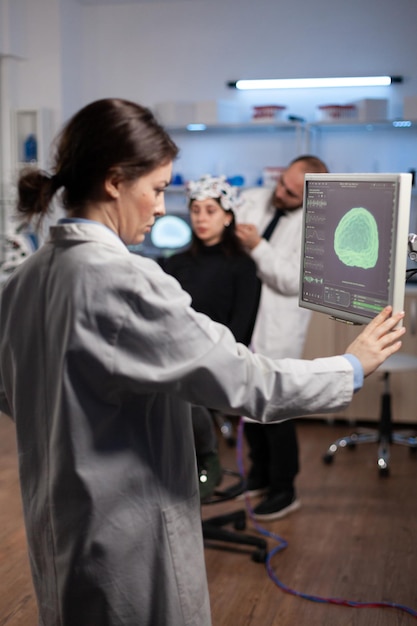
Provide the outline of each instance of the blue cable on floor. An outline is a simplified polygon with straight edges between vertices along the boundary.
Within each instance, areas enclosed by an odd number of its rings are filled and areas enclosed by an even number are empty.
[[[266,567],[268,575],[275,584],[283,591],[292,595],[317,603],[324,603],[355,608],[393,608],[404,612],[417,619],[417,611],[409,607],[400,604],[380,601],[374,602],[359,602],[338,598],[329,598],[311,595],[297,591],[289,587],[280,581],[273,570],[272,565],[272,560],[275,555],[283,550],[288,546],[288,542],[278,535],[267,530],[258,524],[254,518],[253,514],[253,510],[250,504],[250,500],[246,495],[245,499],[247,512],[255,528],[258,532],[266,537],[273,539],[278,545],[268,552],[266,560]],[[236,455],[238,470],[242,478],[245,478],[245,474],[243,456],[243,443],[244,419],[240,418],[238,426],[237,451]]]

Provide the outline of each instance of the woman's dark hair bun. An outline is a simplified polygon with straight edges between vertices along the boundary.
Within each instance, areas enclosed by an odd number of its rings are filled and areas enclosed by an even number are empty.
[[[47,213],[52,198],[56,189],[52,178],[44,172],[35,168],[28,168],[20,173],[18,185],[18,196],[17,209],[19,213],[26,215],[30,217],[35,214],[43,215]]]

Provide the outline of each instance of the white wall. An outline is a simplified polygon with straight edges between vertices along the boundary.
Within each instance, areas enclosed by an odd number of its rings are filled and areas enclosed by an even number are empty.
[[[401,117],[404,94],[417,93],[417,38],[414,33],[417,22],[417,2],[413,0],[329,0],[316,0],[313,4],[302,0],[273,1],[267,0],[132,0],[128,2],[106,0],[13,0],[20,9],[26,52],[24,60],[13,61],[12,71],[8,72],[7,98],[2,95],[3,117],[5,107],[34,108],[49,107],[55,114],[55,129],[81,106],[96,98],[114,96],[129,98],[150,106],[162,101],[188,101],[229,99],[239,103],[249,113],[252,104],[279,103],[287,106],[286,112],[314,120],[317,104],[341,103],[367,97],[385,97],[389,99],[389,117]],[[225,152],[214,138],[198,146],[193,138],[184,144],[193,166],[184,175],[194,176],[204,171],[224,171],[229,175],[251,173],[252,178],[259,175],[263,165],[283,164],[296,155],[297,145],[286,138],[252,139],[250,150],[244,136],[229,143]],[[227,88],[226,83],[237,78],[381,74],[404,75],[404,84],[387,88],[301,91],[281,93],[265,92],[249,95]],[[332,156],[331,168],[358,168],[352,158],[354,147]],[[361,156],[360,167],[384,168],[385,154],[373,155],[371,143],[370,154]],[[399,163],[415,167],[415,154],[407,155]],[[11,0],[0,0],[0,12],[7,5],[10,13]],[[389,142],[381,150],[389,153]]]
[[[281,2],[266,0],[211,0],[155,1],[112,4],[108,1],[101,5],[97,1],[82,8],[83,36],[82,88],[69,107],[64,102],[64,113],[70,114],[85,103],[96,98],[116,95],[135,100],[152,107],[162,101],[231,100],[239,104],[249,117],[252,105],[273,103],[287,106],[286,113],[313,120],[319,104],[342,103],[364,98],[389,98],[389,117],[401,117],[403,97],[408,93],[417,93],[417,39],[415,35],[417,20],[417,2],[413,0],[353,0],[348,3],[343,0],[317,0],[313,3],[300,0]],[[261,173],[264,165],[283,165],[299,153],[297,143],[287,136],[251,137],[245,135],[221,142],[218,137],[193,138],[175,137],[181,148],[181,156],[175,168],[187,178],[194,177],[206,171],[231,175],[242,174],[251,185]],[[299,91],[280,93],[275,92],[241,93],[226,87],[227,82],[238,78],[361,75],[367,74],[404,75],[404,84],[386,88]],[[389,143],[382,141],[382,147],[378,146],[378,155],[373,154],[371,141],[368,155],[353,145],[343,150],[332,150],[330,167],[337,169],[382,170],[389,158]],[[403,156],[402,161],[412,168],[417,158],[415,153]]]
[[[403,94],[417,92],[417,38],[414,33],[417,20],[417,1],[411,0],[354,0],[316,0],[313,4],[302,0],[281,1],[259,0],[179,0],[124,3],[99,0],[84,6],[81,0],[16,0],[0,0],[0,18],[7,7],[19,5],[27,55],[17,69],[17,102],[19,107],[43,106],[52,108],[61,122],[87,102],[104,96],[119,96],[133,99],[151,106],[160,101],[180,100],[234,99],[248,108],[254,103],[276,103],[288,105],[287,112],[312,119],[317,104],[349,101],[363,97],[390,97],[390,117],[401,117]],[[226,82],[237,78],[380,74],[404,75],[404,85],[382,89],[297,92],[281,94],[263,92],[249,96],[226,88]],[[14,28],[13,40],[18,39],[19,29]],[[0,32],[0,44],[5,35]]]
[[[12,41],[24,41],[24,46],[19,47],[19,54],[8,52],[0,58],[2,140],[0,145],[3,165],[2,180],[8,183],[13,180],[14,170],[12,156],[15,151],[11,134],[12,111],[16,109],[51,109],[51,133],[55,132],[62,120],[60,87],[61,83],[61,41],[59,25],[59,7],[56,0],[37,0],[33,2],[26,0],[18,0],[13,6],[14,12],[12,26],[15,31]],[[3,9],[9,0],[0,0]]]
[[[345,101],[359,97],[383,97],[391,93],[393,115],[400,116],[403,92],[417,92],[417,39],[414,32],[417,19],[417,3],[413,0],[351,0],[317,0],[311,3],[301,0],[282,2],[267,0],[203,0],[194,2],[151,2],[110,6],[89,6],[84,8],[85,43],[83,72],[85,82],[81,98],[88,101],[97,97],[118,94],[150,105],[163,100],[198,100],[240,97],[225,86],[227,81],[238,78],[384,74],[400,74],[406,77],[405,85],[388,91],[381,90],[330,92],[321,92],[309,95],[317,102]],[[304,91],[291,97],[268,93],[257,94],[256,100],[288,104],[291,113],[311,116],[312,111]]]
[[[62,106],[63,110],[62,115],[65,120],[70,113],[74,112],[84,104],[83,91],[82,86],[84,82],[84,53],[85,41],[88,40],[88,31],[86,31],[84,26],[85,22],[83,8],[79,3],[73,0],[59,0],[61,8],[59,31],[61,36],[61,53],[60,84]]]
[[[60,115],[61,51],[61,38],[59,24],[59,6],[56,0],[37,0],[33,2],[26,0],[25,11],[22,17],[26,47],[24,57],[16,63],[15,68],[17,83],[15,98],[15,104],[21,108],[51,107]]]
[[[25,7],[26,0],[0,0],[0,55],[13,55],[17,57],[23,57],[26,51],[25,29],[24,27],[25,21]]]

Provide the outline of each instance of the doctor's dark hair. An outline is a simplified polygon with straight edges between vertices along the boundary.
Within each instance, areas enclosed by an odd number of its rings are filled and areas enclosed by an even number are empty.
[[[314,155],[305,154],[293,159],[290,163],[290,165],[301,163],[306,174],[307,173],[326,173],[329,171],[327,165],[319,158]]]
[[[75,212],[87,202],[99,199],[103,191],[103,186],[107,176],[112,171],[119,175],[121,180],[132,181],[175,159],[178,154],[178,148],[148,108],[135,103],[120,99],[102,99],[91,103],[83,108],[70,119],[54,142],[55,148],[52,176],[36,168],[32,168],[22,171],[18,183],[18,196],[17,211],[29,220],[37,214],[40,218],[48,212],[52,199],[57,191],[62,189],[62,201],[65,209]]]

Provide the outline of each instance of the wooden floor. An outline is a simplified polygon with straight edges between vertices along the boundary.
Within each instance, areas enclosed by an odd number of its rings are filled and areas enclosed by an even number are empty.
[[[376,444],[370,444],[338,452],[333,465],[327,467],[322,461],[322,456],[330,441],[352,430],[346,425],[332,425],[322,421],[298,422],[302,469],[297,482],[299,496],[302,502],[300,510],[280,521],[262,525],[288,542],[286,549],[272,557],[271,564],[274,575],[289,588],[314,597],[329,597],[358,602],[385,602],[410,607],[417,612],[417,455],[399,446],[392,447],[390,477],[379,477],[376,467]],[[411,615],[394,608],[355,608],[314,602],[283,591],[268,575],[265,565],[252,560],[246,549],[206,546],[206,558],[214,626],[405,626],[417,622]],[[17,474],[13,423],[0,415],[0,626],[36,626],[36,607],[28,567]],[[239,508],[243,502],[232,502],[203,507],[203,518]],[[221,444],[222,464],[236,469],[236,450]],[[274,539],[268,537],[268,550],[273,550],[277,544]],[[246,531],[256,534],[250,519]]]

